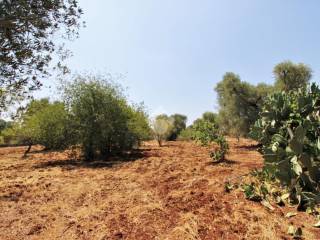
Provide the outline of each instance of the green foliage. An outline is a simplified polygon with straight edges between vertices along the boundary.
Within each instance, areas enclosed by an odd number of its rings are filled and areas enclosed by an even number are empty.
[[[7,128],[11,127],[12,123],[11,121],[6,121],[2,119],[0,119],[0,135],[1,133],[1,132]]]
[[[1,143],[7,145],[19,143],[19,140],[17,136],[17,131],[18,129],[17,124],[12,124],[11,126],[5,129],[1,132],[2,141],[4,141]]]
[[[1,12],[0,24],[0,112],[12,101],[19,100],[30,91],[38,88],[42,85],[40,80],[49,75],[48,68],[54,53],[63,58],[67,57],[59,46],[56,45],[54,39],[57,32],[65,38],[71,39],[77,36],[79,27],[79,21],[82,11],[78,5],[78,1],[74,0],[34,0],[30,1],[26,0],[13,1],[9,0],[0,1],[0,14]]]
[[[255,86],[241,80],[239,76],[233,73],[228,72],[224,76],[222,81],[218,83],[215,89],[218,95],[218,101],[220,108],[218,118],[218,123],[221,131],[225,134],[238,137],[242,136],[246,137],[250,130],[250,128],[258,118],[258,115],[265,96],[272,91],[273,87],[263,84],[259,84]]]
[[[319,127],[320,117],[319,113],[320,107],[320,88],[314,84],[307,90],[303,88],[295,91],[276,93],[270,96],[266,99],[259,117],[252,130],[251,136],[260,142],[262,145],[261,151],[264,157],[265,165],[265,169],[274,175],[281,183],[289,189],[291,198],[296,200],[304,207],[313,205],[320,200],[320,136]]]
[[[72,129],[69,128],[68,115],[66,110],[64,104],[60,102],[56,102],[49,105],[32,116],[26,120],[24,128],[34,130],[33,134],[34,142],[43,145],[47,149],[53,150],[54,149],[63,149],[67,147],[71,144],[70,141],[72,138],[71,133]]]
[[[2,131],[3,141],[4,144],[26,144],[30,146],[36,144],[41,144],[47,149],[62,149],[68,146],[69,142],[69,134],[70,130],[68,126],[68,120],[67,113],[64,107],[64,104],[60,102],[50,103],[48,99],[43,99],[39,100],[33,100],[27,105],[26,109],[21,115],[18,120],[9,127]]]
[[[202,119],[209,122],[216,123],[217,123],[217,114],[212,112],[206,111],[208,112],[204,112],[202,116]]]
[[[214,161],[215,162],[220,162],[225,160],[225,156],[227,153],[229,149],[229,146],[227,141],[223,135],[217,135],[214,141],[219,146],[219,150],[211,152],[210,156]]]
[[[231,72],[225,74],[222,81],[218,83],[215,89],[218,95],[218,101],[220,109],[218,117],[219,128],[226,134],[237,137],[247,137],[251,127],[259,117],[259,112],[260,112],[266,96],[279,90],[282,90],[286,92],[300,88],[306,88],[312,76],[312,70],[307,66],[303,64],[295,64],[289,61],[285,61],[275,66],[274,70],[275,82],[274,86],[267,85],[261,83],[255,86],[241,80],[239,76]]]
[[[167,139],[170,135],[172,131],[173,127],[173,119],[164,114],[160,115],[158,115],[153,122],[152,127],[153,133],[155,138],[160,146],[162,146],[162,142]]]
[[[129,105],[126,99],[123,95],[119,86],[98,76],[78,76],[73,82],[65,87],[65,102],[70,112],[71,120],[78,135],[78,143],[83,147],[84,156],[86,160],[91,160],[98,156],[107,157],[114,154],[129,150],[138,145],[149,133],[149,127],[147,117],[142,107],[134,107]]]
[[[22,115],[20,121],[15,124],[11,130],[11,135],[15,136],[17,143],[25,144],[30,145],[39,144],[44,146],[48,150],[52,150],[63,149],[67,147],[71,144],[71,129],[69,125],[68,116],[67,112],[63,103],[59,102],[50,103],[47,99],[43,99],[39,100],[33,100],[27,107],[26,111]]]
[[[187,127],[187,128],[181,131],[178,137],[178,140],[184,141],[188,141],[193,139],[193,131],[192,127]]]
[[[202,115],[202,117],[195,120],[192,125],[189,126],[181,131],[178,137],[179,140],[195,140],[198,138],[197,134],[201,135],[200,133],[196,133],[195,130],[200,130],[201,126],[203,126],[203,122],[207,122],[209,125],[214,126],[215,130],[218,130],[219,127],[217,123],[217,114],[212,112],[204,112]],[[208,143],[204,143],[205,146]],[[201,139],[200,141],[197,142],[201,142]]]
[[[131,120],[129,123],[129,130],[132,131],[133,135],[137,137],[138,145],[142,141],[151,140],[152,138],[152,131],[149,124],[148,117],[148,116],[145,110],[145,108],[142,104],[140,105],[132,106],[129,108],[131,116]]]
[[[9,144],[12,140],[15,137],[11,134],[13,133],[9,133],[11,128],[13,124],[13,122],[11,121],[6,121],[2,119],[0,119],[0,144]]]
[[[212,158],[214,162],[220,162],[225,160],[225,155],[227,152],[229,148],[229,146],[224,136],[219,133],[219,130],[215,123],[213,122],[208,121],[204,119],[199,119],[193,124],[192,129],[192,139],[198,142],[202,144],[200,145],[206,146],[211,143],[214,142],[218,144],[219,148],[219,149],[210,153],[210,157]]]
[[[196,120],[192,127],[193,131],[193,140],[194,140],[204,146],[206,146],[216,140],[218,131],[219,130],[215,124],[215,123],[207,121],[203,119],[198,119],[200,120]]]
[[[173,125],[169,137],[168,135],[168,139],[169,141],[176,140],[181,132],[182,131],[186,128],[187,117],[184,115],[178,114],[174,114],[169,117],[173,119]]]
[[[167,128],[166,133],[161,137],[162,139],[161,141],[165,140],[172,141],[176,141],[181,131],[183,131],[186,127],[187,118],[185,115],[179,114],[174,114],[169,116],[166,114],[161,114],[157,116],[156,115],[155,121],[161,119],[165,121],[161,121],[155,125],[159,125],[160,124],[163,128],[166,124],[168,126],[164,128]]]
[[[312,76],[312,71],[309,67],[304,64],[300,63],[301,64],[295,64],[290,61],[286,61],[276,65],[273,72],[274,72],[275,77],[276,81],[275,85],[277,89],[282,90],[287,92],[291,90],[297,90],[300,88],[306,88]]]

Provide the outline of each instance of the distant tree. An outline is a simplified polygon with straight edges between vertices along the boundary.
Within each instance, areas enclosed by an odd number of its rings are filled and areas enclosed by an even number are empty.
[[[206,111],[208,112],[203,113],[202,118],[203,119],[206,121],[213,122],[211,123],[216,123],[217,121],[217,114],[212,112]]]
[[[186,128],[187,116],[180,114],[174,114],[170,116],[171,120],[172,118],[173,124],[172,128],[168,137],[168,140],[172,141],[177,139],[177,138],[181,131],[185,129]]]
[[[167,139],[171,132],[173,127],[173,119],[164,114],[160,115],[158,115],[155,119],[152,124],[152,128],[154,136],[158,143],[160,147],[162,146],[162,142]]]
[[[312,70],[306,65],[301,63],[297,64],[293,63],[290,61],[286,61],[276,65],[273,72],[275,77],[276,82],[275,83],[276,88],[287,92],[291,90],[295,90],[299,88],[306,88],[312,76]]]
[[[7,120],[0,119],[0,135],[1,133],[1,132],[5,130],[7,128],[8,128],[12,126],[12,121],[5,121]]]
[[[2,0],[0,3],[0,111],[3,111],[6,106],[14,100],[21,99],[31,91],[37,89],[42,85],[41,80],[44,77],[49,75],[48,70],[49,63],[51,62],[53,53],[58,53],[63,59],[66,55],[62,48],[57,46],[54,40],[53,36],[61,35],[65,38],[71,39],[77,36],[79,26],[79,21],[82,11],[79,7],[77,0]],[[59,63],[58,66],[63,67]]]
[[[24,112],[8,127],[2,131],[3,140],[5,144],[22,144],[28,146],[25,155],[30,151],[32,146],[38,144],[43,145],[46,150],[58,150],[67,148],[72,143],[71,138],[71,132],[73,129],[69,124],[68,114],[63,103],[59,102],[50,103],[48,99],[43,99],[39,100],[32,100],[27,106]]]
[[[243,136],[247,136],[253,123],[257,120],[260,109],[263,102],[264,97],[273,89],[272,87],[264,84],[260,84],[256,86],[250,84],[241,80],[239,76],[233,73],[229,72],[224,75],[224,76],[222,81],[218,83],[215,89],[218,95],[218,102],[220,108],[218,118],[218,123],[221,129],[225,134],[229,134],[238,137]]]
[[[142,104],[138,104],[140,105],[135,105],[130,107],[131,120],[129,124],[129,128],[131,132],[132,130],[133,135],[137,137],[137,142],[139,146],[142,141],[151,140],[152,138],[152,131],[149,122],[149,117],[145,110],[145,106]]]
[[[4,129],[1,133],[1,144],[3,144],[7,145],[20,143],[18,137],[17,133],[18,127],[19,126],[15,123],[14,123],[9,127]],[[20,130],[20,127],[19,128]]]

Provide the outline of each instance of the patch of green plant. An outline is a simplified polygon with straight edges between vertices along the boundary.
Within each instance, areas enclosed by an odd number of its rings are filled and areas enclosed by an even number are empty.
[[[265,166],[269,173],[272,173],[280,184],[288,190],[290,202],[299,204],[299,210],[312,208],[320,202],[320,104],[320,89],[316,84],[312,84],[308,90],[304,88],[294,91],[277,93],[270,96],[265,100],[259,120],[255,124],[251,132],[251,136],[262,144],[261,153],[263,154]]]
[[[225,160],[225,156],[228,150],[229,150],[229,146],[226,139],[225,138],[222,134],[221,135],[217,126],[214,122],[212,122],[202,119],[201,119],[195,123],[194,124],[192,128],[193,129],[192,133],[193,133],[192,139],[200,143],[201,145],[206,146],[213,142],[219,145],[219,150],[215,150],[210,153],[210,156],[214,162],[218,163],[223,161]]]

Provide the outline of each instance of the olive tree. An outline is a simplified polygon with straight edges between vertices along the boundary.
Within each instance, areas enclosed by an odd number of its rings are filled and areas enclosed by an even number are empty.
[[[294,63],[290,61],[286,61],[276,65],[273,72],[276,80],[275,85],[279,90],[284,90],[282,91],[288,92],[291,90],[297,90],[300,88],[306,88],[312,76],[312,70],[306,65],[301,63],[297,64]]]
[[[273,87],[265,84],[259,84],[255,86],[241,80],[239,76],[231,72],[229,72],[224,75],[223,80],[216,85],[215,89],[218,95],[219,113],[217,118],[219,127],[226,134],[238,137],[242,136],[246,137],[250,131],[251,127],[258,118],[258,115],[264,100],[268,93],[273,92]]]
[[[142,107],[131,106],[128,102],[119,86],[101,76],[77,76],[72,83],[66,85],[64,91],[64,98],[72,121],[75,125],[78,135],[78,142],[82,147],[85,160],[92,160],[98,156],[103,157],[107,157],[113,154],[118,154],[131,149],[138,145],[148,134],[149,128],[147,117]]]
[[[10,128],[7,128],[2,134],[4,137],[5,143],[9,144],[12,142],[19,144],[27,145],[28,148],[25,154],[28,153],[33,145],[39,144],[45,147],[45,150],[58,150],[67,148],[71,143],[72,145],[71,136],[72,128],[70,128],[68,114],[63,103],[59,102],[50,103],[48,99],[43,99],[39,100],[33,100],[27,105],[26,109]]]
[[[12,101],[21,99],[31,91],[39,88],[42,84],[41,79],[49,75],[48,68],[53,56],[59,56],[61,60],[67,56],[66,52],[56,40],[58,37],[61,44],[64,39],[72,40],[77,37],[82,13],[77,0],[2,0],[0,3],[0,112]],[[58,66],[63,68],[59,62]]]
[[[156,117],[152,124],[152,128],[154,136],[160,147],[162,146],[162,142],[167,139],[170,134],[173,127],[173,119],[169,117],[166,115],[160,115]]]

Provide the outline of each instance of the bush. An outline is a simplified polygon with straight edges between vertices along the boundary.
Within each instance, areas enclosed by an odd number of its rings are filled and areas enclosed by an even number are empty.
[[[181,131],[178,137],[178,140],[184,141],[188,141],[193,140],[193,131],[192,127],[187,127],[187,128]]]
[[[100,77],[90,76],[83,77],[79,76],[70,84],[65,87],[65,101],[78,134],[78,143],[81,144],[84,154],[85,160],[92,160],[98,155],[103,157],[107,157],[113,154],[129,150],[139,145],[142,140],[148,136],[149,132],[149,127],[147,117],[142,108],[133,107],[128,104],[119,87],[111,82]]]
[[[4,129],[1,133],[2,136],[1,136],[3,140],[3,144],[8,145],[16,143],[18,143],[17,134],[14,125],[13,125],[8,128]]]
[[[262,144],[261,151],[264,157],[265,169],[274,175],[284,186],[288,187],[292,197],[296,199],[302,198],[301,203],[305,203],[314,204],[315,200],[320,200],[320,135],[319,128],[320,90],[314,83],[309,90],[301,89],[297,91],[284,92],[274,94],[266,99],[260,114],[260,118],[255,124],[250,135]]]
[[[220,148],[216,151],[211,151],[210,155],[214,162],[221,162],[225,160],[225,155],[227,152],[229,148],[229,146],[224,136],[219,133],[219,130],[215,123],[203,119],[199,119],[193,124],[192,129],[192,139],[198,142],[202,144],[200,145],[206,146],[211,143],[214,142],[218,144]]]
[[[40,100],[33,100],[27,107],[26,111],[22,115],[20,121],[15,124],[10,130],[7,135],[16,138],[17,143],[31,145],[39,144],[44,146],[46,150],[54,150],[65,149],[72,143],[71,138],[71,132],[72,130],[69,125],[68,114],[63,103],[59,102],[51,103],[46,99]]]
[[[71,133],[72,129],[69,128],[68,118],[68,114],[63,103],[59,102],[49,104],[49,105],[32,116],[26,121],[26,127],[34,130],[33,137],[35,142],[44,146],[48,150],[53,150],[64,149],[68,147],[72,143],[71,139],[72,139]]]
[[[197,141],[197,142],[201,143],[201,145],[205,146],[212,142],[216,139],[218,130],[217,126],[212,122],[207,121],[202,119],[200,119],[195,122],[192,127],[193,131],[193,140]]]

